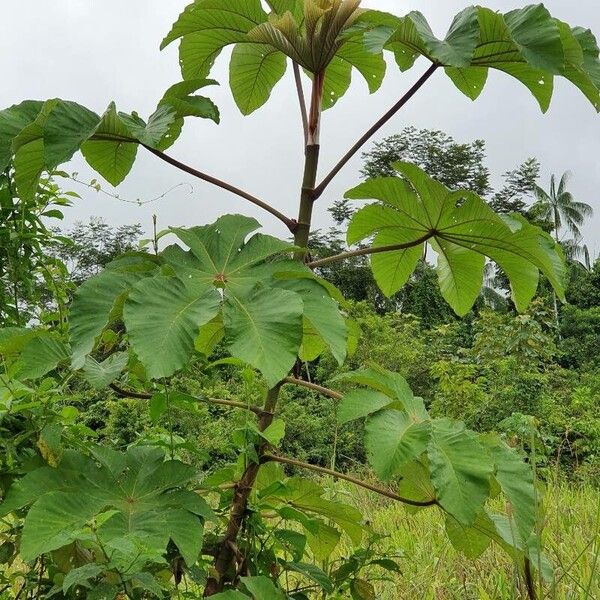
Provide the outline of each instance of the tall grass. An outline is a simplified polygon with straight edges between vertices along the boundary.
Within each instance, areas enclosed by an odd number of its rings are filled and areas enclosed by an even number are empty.
[[[398,575],[394,583],[382,584],[378,591],[377,600],[507,600],[527,598],[517,568],[498,546],[491,545],[479,559],[470,561],[452,547],[444,532],[444,520],[437,510],[424,510],[411,515],[401,506],[382,501],[368,492],[344,490],[342,494],[351,493],[352,500],[363,512],[375,531],[387,533],[386,549],[403,554],[401,562],[402,575]],[[544,549],[554,566],[555,574],[554,583],[545,583],[537,598],[553,600],[600,600],[600,492],[590,487],[575,487],[562,483],[547,485],[544,502],[545,510],[542,525]]]

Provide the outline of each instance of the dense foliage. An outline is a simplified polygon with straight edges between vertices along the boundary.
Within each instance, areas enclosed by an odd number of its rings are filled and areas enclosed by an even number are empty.
[[[444,41],[435,37],[420,12],[400,17],[359,7],[360,0],[221,0],[197,0],[182,12],[162,46],[179,40],[183,80],[166,90],[150,118],[118,112],[112,102],[102,116],[70,100],[26,101],[0,112],[0,165],[6,265],[0,273],[7,304],[0,333],[0,443],[2,447],[2,577],[16,596],[79,598],[213,597],[219,600],[304,600],[317,597],[375,599],[378,582],[407,576],[360,509],[330,485],[332,477],[405,505],[409,511],[440,514],[450,543],[469,558],[477,558],[493,543],[515,564],[515,588],[532,598],[554,586],[554,569],[543,549],[543,506],[538,472],[554,463],[597,465],[598,432],[593,413],[598,394],[597,376],[581,354],[568,352],[573,335],[597,342],[597,307],[569,307],[562,320],[557,303],[596,280],[569,264],[543,209],[529,221],[521,201],[509,207],[515,189],[528,191],[537,167],[532,161],[508,176],[508,190],[490,200],[485,171],[430,173],[427,163],[395,160],[345,194],[359,209],[347,211],[346,248],[314,257],[310,239],[313,205],[348,160],[439,70],[472,100],[482,93],[490,67],[508,73],[530,89],[544,111],[549,108],[555,75],[567,78],[600,109],[600,52],[591,32],[559,22],[540,4],[501,14],[482,7],[467,8],[455,18]],[[136,228],[112,232],[97,221],[90,224],[91,237],[109,235],[103,242],[80,235],[66,245],[42,220],[61,216],[48,206],[67,204],[53,180],[58,168],[80,151],[92,169],[116,186],[128,176],[140,146],[172,166],[244,198],[280,221],[288,229],[282,238],[261,234],[259,221],[242,215],[222,215],[214,223],[155,232],[151,253],[126,241]],[[195,92],[217,83],[207,78],[219,53],[231,44],[230,85],[237,107],[246,115],[263,106],[291,61],[304,125],[305,165],[297,219],[257,197],[166,155],[190,116],[219,122],[220,112],[210,99]],[[387,71],[384,53],[391,53],[403,72],[423,56],[432,64],[406,94],[318,183],[321,118],[346,92],[357,69],[375,93]],[[404,293],[419,314],[349,301],[327,276],[326,266],[368,255],[351,284],[365,287],[367,267],[383,298]],[[506,312],[486,312],[481,297],[492,264]],[[459,164],[480,163],[482,147],[477,143],[453,156]],[[65,285],[46,278],[45,299],[35,292],[50,263],[57,265]],[[359,464],[368,480],[350,474]],[[423,258],[435,252],[435,271]],[[311,90],[309,107],[303,93],[307,81]]]

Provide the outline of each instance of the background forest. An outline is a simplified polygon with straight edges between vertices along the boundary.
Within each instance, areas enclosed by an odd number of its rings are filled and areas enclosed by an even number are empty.
[[[459,142],[442,132],[407,128],[377,143],[364,155],[363,178],[395,174],[390,165],[399,160],[411,161],[452,189],[464,187],[479,193],[498,212],[517,212],[556,237],[568,256],[567,304],[559,304],[550,286],[542,282],[539,295],[525,314],[517,314],[509,298],[508,281],[496,270],[487,269],[485,286],[472,312],[459,320],[440,295],[435,266],[425,255],[407,285],[392,298],[381,294],[365,256],[319,268],[322,275],[338,287],[347,300],[346,309],[362,332],[344,372],[374,363],[404,376],[417,396],[421,396],[432,415],[462,420],[477,432],[498,431],[534,465],[538,479],[546,484],[550,557],[559,564],[558,586],[566,586],[565,598],[598,598],[597,539],[600,475],[600,260],[590,255],[579,231],[597,198],[573,198],[569,192],[569,173],[559,174],[550,182],[539,179],[540,165],[533,157],[504,175],[500,187],[493,189],[483,141]],[[0,390],[0,491],[9,485],[15,464],[23,470],[39,451],[50,464],[58,461],[67,448],[98,444],[121,450],[133,446],[158,446],[200,468],[207,478],[215,477],[236,458],[237,450],[246,443],[243,433],[247,417],[223,407],[190,403],[190,396],[180,393],[133,398],[116,382],[109,385],[99,365],[112,351],[117,335],[105,331],[98,356],[83,369],[83,377],[62,379],[38,361],[31,376],[43,378],[39,389],[20,389],[21,404],[8,401],[15,392],[3,374]],[[157,230],[146,239],[141,225],[113,228],[99,217],[66,230],[59,226],[80,185],[60,171],[42,181],[32,201],[17,201],[10,169],[0,178],[0,327],[0,356],[13,353],[14,338],[3,333],[36,323],[60,332],[66,325],[65,311],[77,287],[114,260],[141,249],[151,254],[161,245]],[[406,522],[401,509],[386,507],[366,493],[347,490],[331,481],[337,492],[359,505],[383,533],[394,522],[392,538],[373,538],[369,561],[381,553],[398,559],[399,570],[412,569],[416,575],[391,587],[382,578],[379,598],[411,597],[426,584],[435,598],[474,597],[509,598],[513,587],[510,565],[491,552],[485,553],[486,569],[463,560],[439,536],[440,523],[427,519]],[[281,445],[282,452],[320,467],[369,476],[360,423],[339,424],[336,400],[326,404],[307,388],[283,388],[281,406],[286,426]],[[216,345],[210,361],[199,356],[171,385],[191,395],[250,401],[260,386],[254,371],[239,364]],[[312,232],[313,260],[348,250],[341,229],[355,210],[347,200],[339,200],[330,209],[335,226]],[[0,556],[8,568],[0,571],[0,591],[21,590],[23,598],[37,577],[16,559],[11,529],[0,531]],[[342,373],[329,352],[300,366],[304,379],[323,386]],[[414,535],[429,539],[423,546],[414,546]],[[135,384],[135,373],[130,371],[128,385]],[[113,354],[114,362],[128,358]]]

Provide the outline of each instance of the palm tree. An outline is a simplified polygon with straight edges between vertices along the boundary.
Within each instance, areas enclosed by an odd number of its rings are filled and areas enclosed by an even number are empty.
[[[588,246],[582,243],[583,239],[580,237],[574,237],[574,238],[563,240],[561,243],[567,260],[583,268],[588,271],[591,271],[592,267],[592,263]]]
[[[580,229],[586,219],[593,217],[593,209],[587,203],[576,201],[567,189],[567,184],[572,174],[568,171],[563,174],[557,188],[555,174],[551,176],[549,194],[536,184],[534,189],[536,200],[531,209],[531,213],[537,218],[552,225],[557,244],[561,241],[559,235],[563,228],[574,237],[563,241],[562,246],[566,251],[567,257],[573,260],[583,255],[585,260],[587,247],[582,244],[582,237]],[[559,315],[556,295],[553,291],[554,310],[557,329],[559,322]]]
[[[571,193],[566,188],[572,173],[568,172],[563,173],[557,188],[555,175],[551,176],[549,194],[536,184],[534,189],[536,201],[532,207],[532,211],[539,219],[551,223],[553,227],[556,241],[560,242],[559,235],[562,228],[569,233],[573,235],[575,239],[581,239],[581,233],[580,228],[587,218],[593,217],[593,209],[587,203],[576,201]]]

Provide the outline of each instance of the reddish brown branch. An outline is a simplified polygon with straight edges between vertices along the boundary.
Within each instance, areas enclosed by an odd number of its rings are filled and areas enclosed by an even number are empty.
[[[341,400],[342,396],[340,393],[335,391],[316,384],[299,379],[290,376],[285,378],[284,381],[286,383],[291,384],[309,389],[336,400]]]
[[[237,187],[189,166],[158,150],[149,146],[142,144],[147,150],[162,160],[186,173],[205,181],[241,197],[266,211],[284,223],[290,232],[294,233],[296,229],[296,221],[288,217],[267,203]]]
[[[401,250],[421,245],[435,235],[435,232],[428,232],[427,234],[411,242],[384,246],[364,248],[335,255],[307,263],[307,267],[314,268],[324,266],[328,264],[349,258],[360,256],[368,255]]]
[[[210,404],[220,405],[232,408],[247,410],[260,416],[264,413],[264,409],[258,406],[250,405],[235,401],[221,399],[198,397],[194,396],[194,399],[199,402]],[[124,389],[113,383],[109,387],[121,397],[139,399],[151,399],[153,394],[142,392],[137,392]]]
[[[315,189],[313,198],[316,199],[321,196],[324,191],[335,177],[349,161],[372,136],[380,129],[413,97],[438,68],[438,64],[432,64],[427,70],[402,98],[371,127],[350,149],[340,160],[331,171]]]
[[[266,454],[263,458],[264,461],[272,461],[294,466],[347,481],[353,484],[383,496],[408,505],[423,507],[437,505],[437,500],[417,501],[402,497],[390,491],[368,483],[357,478],[327,468],[321,467],[293,459],[276,455]]]

